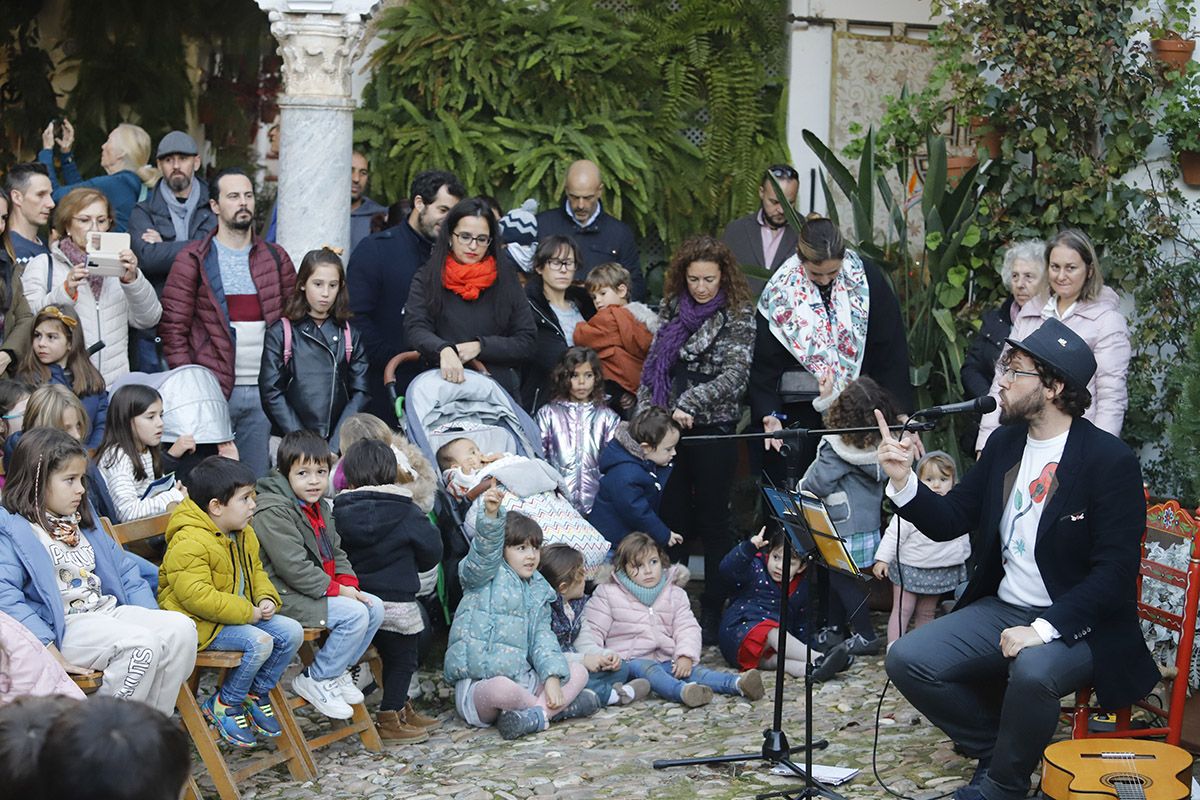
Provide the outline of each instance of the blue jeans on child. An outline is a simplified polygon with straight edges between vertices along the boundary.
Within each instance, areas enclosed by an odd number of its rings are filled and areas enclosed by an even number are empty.
[[[601,707],[606,707],[609,703],[609,698],[615,683],[627,683],[632,677],[629,663],[623,660],[615,671],[601,670],[594,672],[589,672],[588,680],[585,688],[590,689],[594,692],[599,700]]]
[[[242,653],[241,663],[227,674],[220,688],[220,700],[224,705],[239,706],[249,692],[263,697],[277,684],[303,640],[303,627],[293,619],[277,614],[270,619],[251,624],[224,626],[206,649]]]
[[[354,598],[340,596],[327,598],[327,626],[329,633],[308,670],[308,675],[315,680],[327,680],[341,676],[349,667],[357,663],[366,651],[383,620],[383,604],[379,597],[363,592],[371,601],[370,607]]]
[[[684,681],[673,676],[671,661],[656,662],[650,659],[632,659],[627,662],[632,676],[646,679],[650,682],[652,691],[663,698],[678,702],[682,702],[682,690],[686,683],[697,683],[711,688],[718,693],[735,695],[740,694],[737,684],[738,675],[704,667],[698,664],[693,665],[691,674]]]

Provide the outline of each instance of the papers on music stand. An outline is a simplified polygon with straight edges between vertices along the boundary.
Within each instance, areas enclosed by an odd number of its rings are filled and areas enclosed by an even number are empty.
[[[820,498],[808,492],[792,493],[765,486],[762,490],[771,510],[771,516],[785,528],[797,553],[804,555],[816,550],[822,560],[829,568],[853,577],[864,578],[864,574],[858,567],[846,547],[846,541],[839,535]]]

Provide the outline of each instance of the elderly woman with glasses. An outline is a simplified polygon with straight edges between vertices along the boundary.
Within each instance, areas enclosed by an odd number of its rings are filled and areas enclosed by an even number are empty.
[[[582,287],[573,284],[576,268],[582,261],[578,246],[571,237],[553,234],[540,242],[534,255],[533,274],[525,288],[537,332],[532,356],[525,366],[522,382],[522,404],[531,413],[548,401],[548,378],[562,354],[573,344],[573,336],[576,325],[589,319],[595,314],[595,308],[587,291]]]
[[[34,315],[49,304],[73,310],[80,319],[85,348],[99,347],[89,358],[108,385],[130,371],[128,352],[129,328],[146,329],[158,324],[163,309],[153,287],[139,268],[137,256],[129,248],[119,252],[120,274],[97,274],[96,268],[89,268],[87,250],[89,233],[109,231],[114,222],[111,203],[103,192],[95,188],[77,188],[66,194],[55,208],[53,226],[57,238],[50,246],[50,253],[37,256],[28,262],[22,276],[24,295]]]
[[[428,364],[437,366],[445,380],[460,384],[464,379],[464,365],[477,359],[513,398],[519,398],[520,372],[532,353],[536,335],[532,314],[513,268],[497,263],[498,226],[488,204],[480,198],[471,198],[455,204],[442,223],[430,259],[414,277],[405,308],[405,336]]]

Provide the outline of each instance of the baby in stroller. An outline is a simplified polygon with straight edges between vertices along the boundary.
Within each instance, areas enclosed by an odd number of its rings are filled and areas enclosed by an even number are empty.
[[[475,441],[467,436],[452,439],[438,449],[436,457],[448,493],[456,499],[470,503],[470,512],[464,516],[468,527],[467,535],[473,538],[472,524],[476,517],[478,498],[492,486],[498,486],[506,492],[501,505],[503,511],[516,510],[535,520],[543,530],[546,544],[567,544],[584,555],[585,571],[590,575],[604,560],[610,545],[598,531],[585,520],[568,500],[569,490],[561,474],[547,462],[510,453],[482,453]]]

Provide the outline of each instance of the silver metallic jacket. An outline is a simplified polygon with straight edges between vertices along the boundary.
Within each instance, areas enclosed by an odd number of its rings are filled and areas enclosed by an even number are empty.
[[[621,418],[606,405],[587,402],[553,401],[538,409],[536,419],[542,438],[542,443],[546,458],[563,476],[570,490],[570,501],[583,514],[589,514],[597,493],[600,479],[598,463],[600,452],[614,434]]]

